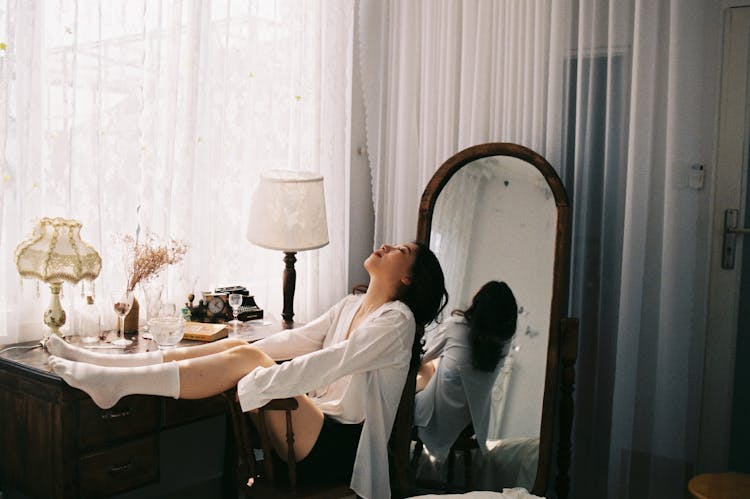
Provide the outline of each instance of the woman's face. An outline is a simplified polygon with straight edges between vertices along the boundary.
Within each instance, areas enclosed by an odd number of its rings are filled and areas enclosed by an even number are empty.
[[[403,285],[408,285],[412,267],[418,250],[418,246],[410,242],[393,245],[383,245],[377,249],[365,260],[364,264],[365,268],[371,276],[378,276],[392,282],[400,281]]]

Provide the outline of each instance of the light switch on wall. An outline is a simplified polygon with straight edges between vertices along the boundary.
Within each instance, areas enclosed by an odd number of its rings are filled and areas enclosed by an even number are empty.
[[[688,173],[688,185],[691,189],[698,190],[703,189],[705,176],[704,165],[699,164],[697,165],[692,165]]]

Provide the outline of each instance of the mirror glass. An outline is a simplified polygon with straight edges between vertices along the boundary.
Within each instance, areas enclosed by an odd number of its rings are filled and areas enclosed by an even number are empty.
[[[517,329],[511,348],[493,389],[493,401],[488,436],[494,445],[492,462],[480,467],[493,468],[484,483],[475,483],[476,487],[521,486],[531,490],[536,476],[548,349],[555,254],[557,208],[553,194],[545,178],[535,166],[515,157],[498,155],[480,158],[466,164],[450,178],[435,202],[430,235],[430,246],[439,258],[444,270],[450,299],[446,311],[467,309],[475,292],[489,280],[505,281],[514,293],[519,309]]]

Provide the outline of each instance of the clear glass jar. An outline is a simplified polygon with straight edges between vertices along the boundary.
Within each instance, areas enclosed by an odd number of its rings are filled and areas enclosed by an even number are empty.
[[[92,295],[86,296],[86,302],[81,309],[78,315],[77,333],[80,337],[82,343],[87,344],[92,344],[99,341],[101,332],[101,314],[97,305],[95,304]]]

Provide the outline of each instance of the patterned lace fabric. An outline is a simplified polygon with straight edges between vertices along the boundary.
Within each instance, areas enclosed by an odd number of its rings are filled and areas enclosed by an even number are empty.
[[[98,276],[101,270],[101,257],[92,247],[81,240],[80,235],[81,224],[74,220],[42,218],[34,228],[31,235],[24,240],[15,250],[15,261],[18,272],[23,277],[34,278],[47,282],[58,282],[65,281],[76,283],[83,279],[93,280]]]

